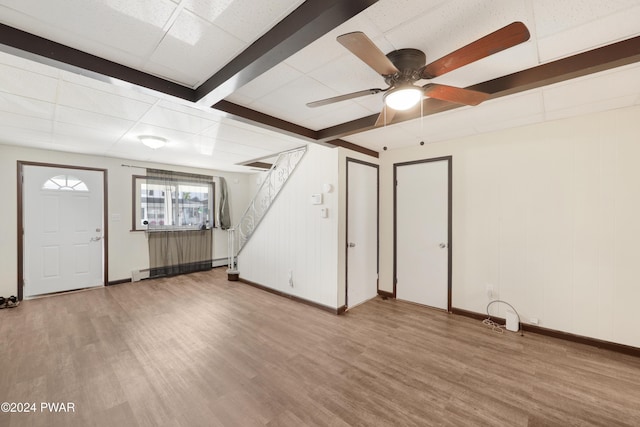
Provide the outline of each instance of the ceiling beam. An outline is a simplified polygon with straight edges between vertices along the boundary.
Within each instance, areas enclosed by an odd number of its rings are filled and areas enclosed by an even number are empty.
[[[212,106],[212,108],[225,113],[229,118],[249,124],[299,138],[301,138],[327,146],[334,147],[342,147],[378,158],[379,152],[336,138],[328,140],[320,140],[318,132],[275,117],[257,111],[225,100],[222,100]]]
[[[0,23],[0,44],[11,49],[0,49],[19,56],[78,74],[88,75],[99,80],[105,80],[104,76],[112,78],[173,96],[190,101],[194,101],[196,92],[192,89],[117,63],[99,57],[32,34]]]
[[[632,38],[571,56],[508,75],[474,85],[466,88],[491,94],[490,99],[494,99],[549,85],[630,64],[640,62],[640,36]],[[319,143],[374,129],[378,114],[365,117],[317,131],[317,138]],[[426,116],[461,107],[461,105],[429,98],[423,100],[422,115]],[[390,125],[421,117],[421,111],[417,108],[403,114],[397,114]]]
[[[215,104],[222,100],[244,85],[256,78],[327,33],[358,14],[379,0],[307,0],[300,6],[196,89],[196,100],[199,104],[210,106]]]

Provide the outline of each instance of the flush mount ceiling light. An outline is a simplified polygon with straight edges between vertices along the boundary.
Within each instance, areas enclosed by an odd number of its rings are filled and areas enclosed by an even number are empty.
[[[395,88],[391,90],[384,95],[384,102],[388,107],[398,111],[408,110],[418,104],[423,95],[422,89],[413,85],[407,85]]]
[[[165,146],[168,141],[164,138],[160,137],[151,135],[141,135],[137,137],[144,145],[150,148],[155,149],[161,148]]]

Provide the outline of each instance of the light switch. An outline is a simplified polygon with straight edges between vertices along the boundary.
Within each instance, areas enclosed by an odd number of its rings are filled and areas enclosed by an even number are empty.
[[[311,204],[315,205],[319,205],[322,204],[322,194],[320,193],[316,194],[312,194],[311,197]]]
[[[321,217],[324,218],[328,218],[328,208],[321,208]]]

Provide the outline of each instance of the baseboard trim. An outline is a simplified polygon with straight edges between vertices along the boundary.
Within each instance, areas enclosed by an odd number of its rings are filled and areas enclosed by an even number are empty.
[[[339,314],[344,313],[347,307],[343,306],[338,308],[337,309],[302,298],[276,290],[252,281],[239,277],[238,281],[250,286],[260,289],[279,296],[284,297],[303,304],[307,305],[335,314]]]
[[[127,283],[132,282],[132,279],[130,278],[125,278],[127,279],[122,279],[113,281],[109,281],[107,284],[107,286],[117,285]]]
[[[343,305],[337,309],[336,313],[337,315],[341,315],[345,313],[347,308],[346,305]]]
[[[612,342],[584,336],[524,323],[519,324],[524,332],[530,332],[581,344],[589,345],[595,347],[637,357],[640,357],[640,348]],[[479,320],[483,320],[487,318],[486,314],[466,310],[452,307],[451,313]],[[506,319],[494,316],[491,316],[492,319],[504,323]]]
[[[228,265],[228,258],[219,258],[217,259],[213,259],[212,262],[212,267],[214,268],[223,267],[227,267]]]
[[[386,291],[382,290],[378,290],[377,293],[380,296],[386,298],[395,298],[393,292]]]

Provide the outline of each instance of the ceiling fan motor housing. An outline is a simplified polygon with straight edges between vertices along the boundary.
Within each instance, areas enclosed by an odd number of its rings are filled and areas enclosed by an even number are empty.
[[[392,87],[400,83],[412,83],[421,79],[421,72],[426,63],[426,55],[421,51],[417,49],[406,48],[393,51],[387,54],[387,57],[400,72],[390,76],[385,76],[385,82]]]

